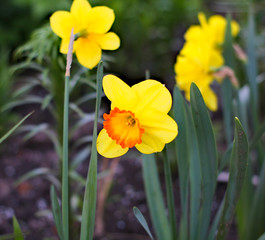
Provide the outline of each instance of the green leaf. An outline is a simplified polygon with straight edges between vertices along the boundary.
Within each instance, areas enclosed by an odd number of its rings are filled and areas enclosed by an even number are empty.
[[[227,149],[220,162],[220,167],[219,165],[218,172],[220,173],[229,163],[229,161],[231,157],[232,152],[232,148],[233,144],[231,143]]]
[[[21,120],[11,129],[2,137],[0,139],[0,144],[15,131],[28,117],[34,113],[32,112],[27,115]]]
[[[93,140],[92,144],[90,161],[86,184],[85,194],[83,204],[82,214],[81,229],[80,240],[92,240],[93,236],[95,221],[96,202],[97,192],[97,151],[96,147],[97,133],[97,127],[100,107],[102,92],[103,67],[103,62],[100,62],[98,66],[97,73],[97,94],[96,103],[95,116],[93,132]]]
[[[176,214],[174,197],[173,192],[173,187],[171,170],[170,163],[168,155],[168,149],[166,145],[164,151],[163,149],[164,156],[163,160],[164,166],[164,171],[166,186],[167,203],[168,211],[168,216],[170,228],[172,236],[172,239],[177,239],[177,231]]]
[[[189,114],[186,109],[187,107],[182,95],[178,87],[174,87],[174,91],[173,108],[174,118],[178,125],[179,130],[178,135],[174,141],[176,148],[175,147],[176,153],[176,158],[178,166],[179,183],[180,189],[181,206],[181,210],[180,235],[180,239],[188,239],[188,195],[189,173],[189,166],[190,150],[189,145],[190,147],[189,140],[189,125],[188,118],[187,114]]]
[[[265,158],[264,158],[262,167],[259,178],[259,183],[257,187],[254,195],[254,199],[251,206],[250,211],[248,215],[248,226],[247,230],[246,237],[247,240],[256,239],[265,231],[265,224],[264,226],[265,220],[265,189]]]
[[[201,196],[201,183],[200,160],[197,138],[195,137],[196,135],[194,123],[192,118],[190,109],[184,99],[181,93],[177,87],[174,90],[174,116],[179,128],[179,133],[175,140],[176,148],[176,152],[178,164],[178,168],[180,181],[181,201],[182,207],[182,217],[180,225],[180,239],[188,239],[188,229],[190,229],[190,234],[190,239],[195,239],[198,237],[199,221],[199,211]],[[190,215],[189,220],[190,224],[190,228],[188,224],[188,208],[189,204],[188,199],[189,179],[190,181]]]
[[[163,200],[159,179],[156,165],[155,158],[153,154],[148,155],[144,154],[142,163],[143,171],[143,176],[147,201],[151,216],[152,221],[156,235],[158,240],[166,240],[164,239],[170,240],[172,239],[168,221],[167,219],[165,206]]]
[[[190,95],[191,97],[191,107],[198,145],[200,160],[201,171],[202,181],[202,202],[200,224],[199,228],[200,232],[199,235],[202,240],[206,239],[207,232],[209,227],[211,211],[211,206],[213,198],[215,191],[217,175],[217,153],[215,139],[210,117],[208,110],[205,104],[202,96],[197,86],[192,82]]]
[[[265,240],[265,232],[257,239],[260,240]]]
[[[265,121],[258,129],[255,134],[250,144],[250,150],[252,150],[256,146],[260,139],[265,133]]]
[[[225,78],[221,85],[222,105],[223,114],[225,130],[226,138],[227,143],[230,144],[232,141],[232,90],[233,92],[231,81],[227,78]],[[227,22],[225,36],[225,40],[223,48],[223,53],[225,61],[225,65],[233,69],[234,69],[235,63],[235,59],[233,47],[233,40],[231,32],[231,17],[229,14],[226,19]]]
[[[18,179],[14,182],[14,185],[15,187],[21,184],[21,183],[26,181],[32,178],[43,175],[54,175],[51,169],[47,168],[37,168],[30,171],[23,175]]]
[[[133,207],[133,211],[135,216],[145,230],[148,234],[151,239],[151,240],[155,240],[154,239],[149,228],[147,223],[144,217],[141,212],[137,207]]]
[[[255,26],[254,13],[255,15],[253,6],[250,5],[248,9],[249,9],[248,16],[247,38],[247,52],[248,60],[246,65],[247,77],[248,82],[250,87],[251,97],[251,112],[250,116],[254,125],[254,129],[256,130],[258,126],[258,122],[259,116],[258,117],[259,101],[259,96],[258,85],[256,80],[257,74],[257,64],[256,49],[255,45],[256,39]]]
[[[23,234],[20,227],[18,222],[15,216],[13,216],[13,226],[14,236],[14,240],[24,240]]]
[[[239,199],[241,191],[244,181],[247,167],[248,153],[248,143],[246,135],[241,124],[237,118],[235,118],[235,130],[233,147],[231,159],[230,163],[229,180],[225,197],[224,207],[219,227],[218,228],[217,240],[225,239],[227,233],[232,222],[232,221],[236,206],[236,204]]]
[[[55,187],[52,185],[50,189],[50,194],[52,206],[52,211],[56,227],[58,234],[61,240],[65,239],[63,238],[62,221],[62,216],[61,209],[58,202],[58,198],[56,193],[55,191]]]

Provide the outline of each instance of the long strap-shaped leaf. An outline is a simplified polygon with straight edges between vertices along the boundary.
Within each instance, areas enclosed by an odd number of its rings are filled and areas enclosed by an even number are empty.
[[[194,122],[199,151],[202,181],[202,202],[200,223],[199,232],[199,239],[203,240],[206,239],[207,234],[209,226],[211,213],[211,206],[215,190],[216,185],[217,173],[217,155],[215,139],[209,114],[208,109],[207,109],[202,96],[197,86],[192,82],[190,95],[191,97],[191,107],[193,119]]]
[[[260,172],[259,184],[255,192],[254,199],[251,206],[248,221],[249,224],[247,228],[246,233],[245,239],[249,240],[253,239],[257,239],[264,231],[265,233],[265,160],[264,158],[262,168]]]
[[[180,239],[188,239],[188,223],[187,225],[188,217],[188,200],[189,166],[189,146],[188,133],[189,125],[186,111],[185,106],[185,102],[181,93],[178,87],[174,87],[174,93],[173,108],[174,118],[178,125],[179,130],[178,135],[174,141],[176,148],[176,154],[177,158],[176,158],[178,166],[179,184],[180,189],[181,209],[180,235]]]
[[[145,189],[148,205],[151,215],[151,217],[157,238],[159,240],[172,240],[168,221],[166,216],[166,212],[162,196],[161,188],[159,183],[159,179],[157,169],[154,154],[148,155],[143,155],[143,173]]]
[[[229,79],[225,78],[221,86],[222,100],[224,124],[225,126],[225,131],[227,143],[230,144],[232,141],[232,104],[231,106],[232,100],[232,85]],[[232,16],[228,15],[226,20],[227,20],[226,30],[225,34],[224,51],[225,65],[230,67],[233,68],[235,59],[234,61],[233,47],[231,31],[231,17]]]
[[[233,148],[232,152],[232,156],[230,162],[229,180],[225,197],[224,207],[219,227],[218,228],[217,240],[222,240],[224,239],[231,224],[237,201],[238,201],[243,184],[247,167],[248,153],[248,143],[246,135],[241,124],[237,118],[235,118],[235,130]]]
[[[20,227],[18,222],[15,216],[13,216],[13,224],[14,236],[14,240],[24,240],[23,234]]]
[[[180,186],[181,202],[181,206],[182,210],[180,228],[179,239],[191,239],[193,240],[198,238],[199,217],[200,197],[201,178],[200,171],[200,161],[199,157],[197,139],[193,136],[195,136],[195,129],[193,121],[191,115],[190,109],[187,105],[181,93],[177,87],[175,87],[174,92],[174,103],[173,107],[174,111],[174,117],[179,127],[179,132],[177,138],[175,139],[177,160],[178,164],[179,178]],[[190,228],[188,224],[188,208],[189,204],[188,199],[189,181],[190,179],[190,219],[189,217]],[[190,234],[188,234],[188,229],[190,229]]]
[[[84,195],[82,215],[81,229],[80,240],[92,240],[94,231],[95,219],[96,204],[97,190],[97,151],[96,146],[97,134],[97,130],[98,118],[101,100],[102,92],[103,67],[103,64],[101,61],[98,66],[97,75],[97,96],[96,103],[95,116],[93,132],[93,138],[91,154],[89,167],[88,174],[86,182],[85,197]]]
[[[148,225],[144,217],[141,212],[137,207],[133,207],[133,211],[135,216],[140,223],[148,234],[151,239],[151,240],[155,240],[154,239],[152,235]]]
[[[8,137],[22,124],[33,112],[32,112],[28,114],[13,127],[3,136],[0,138],[0,144]]]

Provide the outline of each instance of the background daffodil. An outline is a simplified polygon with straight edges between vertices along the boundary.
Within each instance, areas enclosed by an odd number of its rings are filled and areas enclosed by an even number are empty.
[[[214,80],[214,75],[215,71],[223,65],[224,61],[222,56],[220,52],[210,46],[206,44],[202,44],[186,43],[180,54],[177,58],[175,66],[176,78],[176,82],[178,87],[185,92],[185,96],[187,100],[190,100],[190,86],[192,82],[196,83],[202,94],[206,105],[212,111],[216,111],[218,106],[218,102],[217,97],[211,89],[210,85]]]
[[[111,158],[120,156],[126,153],[131,148],[135,146],[141,153],[149,154],[162,151],[166,143],[170,142],[178,135],[178,128],[176,123],[168,114],[172,104],[172,100],[171,95],[164,85],[154,80],[146,80],[130,87],[120,79],[113,75],[108,75],[103,78],[103,88],[106,95],[111,102],[111,110],[109,114],[103,114],[104,121],[103,128],[98,136],[97,143],[97,149],[99,153],[105,157]]]
[[[185,37],[186,41],[193,42],[197,42],[198,44],[207,42],[208,44],[213,46],[214,47],[219,47],[223,44],[225,37],[225,31],[227,23],[226,19],[223,16],[219,15],[214,15],[210,17],[208,22],[204,13],[199,13],[198,16],[198,20],[199,18],[200,25],[195,25],[190,27],[185,34]],[[239,25],[236,21],[232,20],[231,23],[231,32],[233,37],[237,36],[240,30],[240,26]]]
[[[76,41],[74,43],[74,51],[80,64],[90,69],[94,67],[99,63],[102,54],[102,50],[116,50],[120,45],[120,39],[114,32],[108,32],[114,22],[115,16],[113,10],[107,7],[103,6],[94,7],[92,8],[87,0],[74,0],[71,7],[70,12],[66,11],[56,11],[50,18],[50,24],[52,29],[55,34],[62,38],[60,52],[66,54],[68,50],[68,45],[69,45],[71,29],[74,28],[74,33],[76,37]]]

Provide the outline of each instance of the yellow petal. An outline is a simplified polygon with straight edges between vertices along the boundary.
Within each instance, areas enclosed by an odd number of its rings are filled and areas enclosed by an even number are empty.
[[[74,18],[76,22],[77,31],[81,30],[87,26],[88,22],[88,15],[91,8],[91,7],[88,1],[86,0],[74,0],[71,7],[71,13]]]
[[[87,28],[86,28],[88,33],[96,33],[103,34],[109,31],[114,21],[115,17],[113,10],[107,7],[103,6],[98,6],[100,7],[95,7],[90,10],[87,16],[88,21],[87,24]]]
[[[129,148],[123,148],[113,140],[109,137],[105,129],[102,129],[98,136],[97,141],[97,149],[98,153],[105,157],[110,158],[112,158],[120,156],[124,154],[128,151]]]
[[[78,38],[76,42],[76,55],[78,60],[80,64],[90,69],[91,69],[96,66],[99,62],[101,58],[101,49],[97,43],[91,39],[89,38]]]
[[[115,33],[111,32],[104,34],[91,34],[91,35],[100,46],[103,50],[115,50],[119,48],[120,44],[120,39]]]
[[[218,107],[218,100],[216,94],[212,91],[210,87],[209,86],[204,88],[201,91],[203,98],[207,107],[212,111],[216,111]]]
[[[141,111],[146,108],[150,107],[158,110],[165,113],[168,113],[171,107],[172,103],[172,98],[170,93],[166,87],[162,84],[159,82],[155,80],[146,80],[132,86],[132,88],[135,92],[137,95],[139,100],[140,100],[135,111],[136,112]]]
[[[239,24],[235,21],[234,20],[231,22],[232,36],[235,37],[238,35],[238,34],[240,30],[240,28]]]
[[[132,111],[133,112],[136,101],[137,98],[135,93],[127,84],[117,77],[113,75],[105,75],[103,79],[103,88],[105,93],[108,98],[112,103],[112,108],[116,107],[122,110]]]
[[[56,11],[50,18],[50,24],[53,32],[57,35],[62,38],[70,38],[71,30],[74,26],[74,20],[72,16],[69,12],[65,11]]]
[[[161,142],[160,139],[157,138],[152,135],[148,134],[149,133],[144,133],[142,137],[142,143],[140,144],[136,144],[135,147],[141,152],[145,154],[149,154],[157,152],[161,152],[163,149],[165,145],[165,143]]]
[[[152,136],[159,139],[160,141],[164,143],[168,143],[170,142],[177,136],[178,132],[178,128],[177,124],[170,116],[155,109],[145,109],[145,110],[137,115],[136,116],[139,120],[141,127],[144,128],[144,132],[143,137],[146,133],[148,136]]]
[[[198,12],[198,18],[200,23],[203,29],[204,28],[208,27],[208,25],[206,17],[204,13],[200,12],[199,14]]]

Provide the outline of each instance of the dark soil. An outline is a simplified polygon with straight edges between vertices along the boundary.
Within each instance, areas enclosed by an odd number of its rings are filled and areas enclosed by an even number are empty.
[[[27,240],[46,239],[57,239],[51,208],[49,193],[51,183],[44,176],[39,176],[24,182],[17,186],[14,185],[15,181],[21,176],[31,170],[42,167],[56,170],[58,163],[58,158],[54,152],[51,144],[44,134],[39,134],[28,142],[23,141],[22,136],[14,136],[4,143],[5,148],[1,150],[0,187],[0,235],[12,233],[12,216],[16,215]],[[116,168],[114,177],[110,191],[105,203],[104,218],[105,229],[101,237],[97,237],[98,240],[112,240],[149,239],[140,225],[134,216],[132,208],[137,205],[151,226],[150,219],[145,196],[141,168],[141,163],[139,159],[135,159],[125,155]],[[213,212],[216,212],[223,196],[227,185],[219,183],[213,206]],[[175,183],[176,215],[180,216],[180,206],[178,194],[178,185],[176,180]],[[229,235],[228,239],[235,240],[236,236],[235,226],[232,226],[232,230]],[[88,163],[86,162],[82,168],[85,176]],[[177,175],[173,177],[177,180]]]

